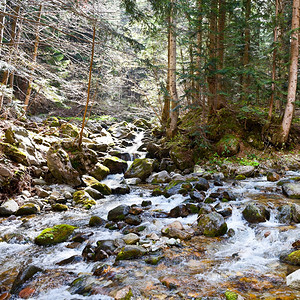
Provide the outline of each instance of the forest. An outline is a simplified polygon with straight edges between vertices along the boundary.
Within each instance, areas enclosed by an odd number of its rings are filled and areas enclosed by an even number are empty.
[[[300,137],[299,58],[300,0],[0,0],[0,299],[73,299],[134,300],[151,299],[240,300],[244,299],[287,300],[300,299]]]

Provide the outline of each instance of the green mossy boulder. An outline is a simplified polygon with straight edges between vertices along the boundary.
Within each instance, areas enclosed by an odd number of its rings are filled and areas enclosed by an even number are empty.
[[[237,180],[245,180],[246,178],[246,176],[244,175],[238,175],[234,178]]]
[[[151,174],[153,170],[153,164],[154,160],[153,159],[143,158],[141,159],[135,159],[134,161],[130,167],[126,172],[125,174],[125,178],[139,178],[143,181],[145,181]]]
[[[81,177],[83,181],[86,185],[87,186],[92,188],[98,191],[102,194],[104,195],[108,195],[112,194],[112,192],[110,188],[105,184],[99,182],[98,180],[91,176],[85,175]]]
[[[283,193],[288,197],[292,199],[300,199],[300,182],[296,182],[292,183],[293,182],[289,183],[285,183],[282,187]]]
[[[68,123],[65,123],[61,125],[60,129],[61,133],[69,137],[76,137],[78,136],[80,131],[79,128],[72,124]]]
[[[55,211],[59,212],[66,211],[68,210],[68,206],[64,204],[58,203],[52,205],[52,210]]]
[[[127,260],[139,258],[146,254],[146,251],[144,247],[133,245],[127,245],[117,254],[116,261],[121,260]]]
[[[124,173],[126,171],[127,167],[127,162],[115,156],[110,156],[112,157],[106,157],[103,162],[103,165],[107,167],[110,171],[111,175],[112,174]]]
[[[83,205],[86,209],[90,209],[93,205],[96,205],[96,201],[90,197],[90,196],[86,191],[83,190],[77,191],[73,194],[73,199],[76,205],[80,204]]]
[[[0,151],[1,151],[8,157],[14,161],[23,165],[28,166],[29,164],[28,165],[27,155],[16,147],[8,143],[0,142]]]
[[[94,177],[95,178],[100,181],[106,178],[109,173],[110,173],[110,169],[102,164],[101,163],[97,163],[93,169],[94,170],[90,171],[90,175]]]
[[[238,298],[238,294],[232,291],[228,290],[225,292],[225,296],[226,300],[237,300]]]
[[[201,233],[206,236],[211,237],[217,237],[226,234],[227,230],[227,225],[222,215],[216,212],[212,212],[204,215],[200,215],[198,221],[198,227]]]
[[[225,136],[220,139],[220,140],[216,145],[217,152],[219,156],[228,157],[238,154],[240,147],[240,139],[234,135],[230,134],[226,134]]]
[[[101,226],[105,224],[105,220],[101,218],[98,216],[91,216],[90,220],[89,221],[89,226],[92,227],[96,227]]]
[[[29,203],[25,204],[18,209],[15,214],[18,216],[22,216],[27,215],[36,214],[40,213],[40,207],[37,205],[32,203]]]
[[[255,223],[264,222],[270,219],[270,213],[264,206],[253,203],[249,203],[245,208],[242,213],[244,218],[250,223]]]
[[[289,254],[285,254],[281,255],[280,260],[288,264],[293,265],[300,266],[300,250],[296,250]]]
[[[42,231],[34,240],[37,245],[40,245],[45,246],[57,244],[63,242],[64,242],[71,236],[74,231],[76,227],[70,225],[64,224],[60,224],[62,225],[57,225],[51,228],[48,228]]]
[[[175,163],[176,167],[182,171],[193,167],[194,165],[193,155],[193,151],[187,148],[180,146],[174,146],[170,151],[170,156],[173,162]]]

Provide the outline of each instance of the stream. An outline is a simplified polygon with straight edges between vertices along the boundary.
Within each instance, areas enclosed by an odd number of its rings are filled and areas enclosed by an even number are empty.
[[[90,210],[73,207],[65,212],[43,212],[35,216],[0,218],[0,236],[15,236],[7,242],[0,242],[0,292],[4,292],[1,287],[10,287],[22,266],[33,265],[43,268],[44,272],[40,272],[32,278],[29,285],[35,289],[35,293],[27,299],[113,299],[107,292],[127,286],[131,286],[133,291],[133,299],[225,299],[224,292],[228,289],[235,291],[246,299],[300,299],[300,292],[288,288],[285,281],[286,275],[298,269],[280,262],[279,257],[282,252],[291,249],[291,244],[300,237],[300,226],[279,223],[276,217],[276,206],[296,201],[285,197],[275,182],[270,182],[263,176],[239,181],[227,180],[223,182],[222,190],[229,190],[236,195],[236,201],[221,204],[223,208],[230,207],[233,214],[225,220],[229,229],[234,229],[234,235],[215,238],[196,236],[187,241],[176,241],[168,244],[168,238],[162,238],[151,245],[163,259],[156,265],[146,264],[144,258],[115,262],[112,255],[104,261],[109,267],[108,276],[103,276],[97,279],[101,284],[97,294],[85,296],[71,293],[69,289],[71,282],[80,276],[91,275],[97,262],[80,261],[60,266],[56,263],[75,255],[80,256],[87,243],[95,244],[99,240],[111,240],[123,237],[122,230],[111,230],[103,227],[88,227],[89,219],[93,214],[107,220],[108,211],[121,204],[139,205],[146,200],[152,201],[152,205],[143,215],[143,225],[146,229],[139,233],[141,239],[147,241],[147,236],[156,233],[159,237],[163,226],[178,220],[187,228],[196,223],[197,215],[193,214],[183,218],[154,217],[157,212],[168,212],[188,198],[179,194],[167,198],[163,196],[151,197],[153,186],[143,184],[131,186],[131,194],[121,195],[111,195],[97,201],[97,205]],[[71,249],[69,241],[49,247],[36,246],[33,242],[34,238],[44,229],[59,224],[69,224],[77,227],[76,232],[82,232],[87,235],[91,234],[88,240]],[[257,224],[250,224],[244,220],[241,213],[246,204],[251,201],[258,201],[267,205],[271,210],[271,216],[269,221]],[[131,157],[143,157],[145,153],[137,153],[143,137],[141,132],[137,137],[133,146],[127,148],[126,152],[130,153]],[[108,176],[103,182],[109,186],[113,186],[124,180],[122,173]],[[300,176],[300,172],[286,172],[284,178]],[[210,180],[210,188],[205,194],[210,194],[218,189]],[[162,284],[162,278],[166,278],[173,284]],[[60,185],[54,185],[52,189],[59,189]],[[20,299],[15,295],[9,299]]]

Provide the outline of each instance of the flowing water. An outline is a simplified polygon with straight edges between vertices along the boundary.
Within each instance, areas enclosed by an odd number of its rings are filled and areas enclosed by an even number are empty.
[[[300,292],[287,288],[285,282],[286,275],[295,269],[279,262],[280,252],[291,249],[291,244],[300,237],[300,225],[289,226],[279,223],[276,218],[276,206],[291,202],[281,194],[275,183],[268,182],[265,177],[243,180],[234,186],[232,181],[225,182],[223,188],[236,194],[238,200],[222,205],[232,207],[232,216],[226,220],[228,227],[233,229],[235,233],[233,237],[211,238],[197,236],[188,241],[166,248],[164,240],[157,241],[155,245],[164,257],[158,265],[147,265],[142,258],[113,264],[113,257],[108,258],[108,264],[112,265],[111,270],[117,275],[113,278],[102,278],[103,290],[109,291],[129,285],[133,287],[134,299],[196,299],[200,297],[204,299],[224,299],[224,292],[228,289],[236,291],[247,299],[300,299]],[[104,294],[85,296],[73,295],[68,291],[70,283],[80,275],[91,274],[93,268],[96,263],[79,262],[62,266],[55,264],[74,255],[80,255],[87,242],[73,249],[67,248],[68,242],[49,247],[40,247],[33,243],[34,238],[45,228],[64,223],[77,226],[79,232],[92,233],[89,242],[93,244],[98,240],[121,238],[122,232],[102,228],[88,228],[89,219],[93,214],[106,219],[108,211],[120,204],[130,205],[135,204],[139,205],[144,200],[152,200],[151,209],[144,215],[142,224],[147,228],[140,233],[142,237],[154,232],[158,234],[164,225],[178,220],[188,227],[196,222],[197,216],[191,215],[185,218],[154,218],[152,212],[169,211],[187,198],[181,195],[176,195],[169,198],[151,196],[151,189],[148,185],[131,186],[131,193],[126,195],[112,195],[97,201],[97,205],[89,211],[73,208],[66,212],[44,212],[35,216],[0,219],[0,236],[15,236],[8,242],[0,242],[0,287],[10,287],[20,268],[29,264],[39,266],[45,271],[35,276],[30,284],[36,291],[32,299],[114,299]],[[251,226],[242,217],[241,211],[249,201],[260,201],[272,208],[270,221]],[[110,176],[102,182],[112,186],[123,180],[123,176],[118,174]],[[172,280],[177,288],[170,289],[161,284],[163,276]],[[126,150],[135,153],[140,145],[136,144]],[[286,177],[297,175],[299,173],[287,173]],[[141,133],[138,137],[139,143],[143,138]],[[208,193],[218,188],[212,186]]]

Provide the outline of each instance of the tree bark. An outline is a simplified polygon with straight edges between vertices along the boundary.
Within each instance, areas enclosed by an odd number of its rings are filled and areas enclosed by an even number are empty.
[[[218,52],[218,70],[222,70],[224,67],[224,35],[226,19],[226,1],[224,0],[219,0],[219,9],[218,30],[218,48],[217,46]],[[224,95],[224,80],[223,76],[219,74],[218,76],[217,83],[218,84],[217,91],[217,101],[216,108],[217,110],[225,106],[226,104],[226,99]]]
[[[95,45],[96,25],[94,23],[93,30],[93,37],[92,48],[90,64],[89,73],[88,88],[87,95],[87,99],[84,114],[82,123],[82,127],[79,135],[78,146],[80,148],[82,143],[83,133],[83,132],[85,125],[85,121],[89,103],[90,98],[90,94],[92,75],[92,70],[94,58],[95,46]]]
[[[218,0],[212,0],[211,5],[210,17],[209,30],[209,46],[208,44],[209,59],[208,74],[207,78],[209,94],[208,98],[209,104],[209,113],[211,114],[216,111],[217,105],[217,77],[216,73],[217,61],[217,39],[216,35],[217,31],[217,8]]]
[[[33,62],[32,67],[30,67],[30,70],[32,74],[35,70],[38,51],[39,42],[40,38],[39,33],[39,27],[37,23],[36,28],[36,37],[34,47],[32,62]],[[28,83],[28,87],[26,93],[24,104],[24,110],[27,111],[28,106],[31,94],[32,88],[32,84],[33,78],[31,74]],[[39,24],[42,16],[43,5],[40,5],[37,20]]]
[[[292,122],[294,112],[295,108],[296,92],[297,84],[298,66],[299,48],[299,16],[300,0],[294,0],[293,3],[292,26],[291,43],[291,53],[289,75],[289,81],[288,90],[287,103],[281,127],[281,135],[279,140],[280,144],[284,144],[287,142]]]
[[[1,55],[1,50],[2,46],[4,33],[5,23],[5,16],[4,14],[0,14],[0,53]],[[6,0],[2,0],[2,3],[0,3],[0,10],[4,12],[6,11]]]
[[[170,3],[169,27],[168,38],[168,78],[169,88],[168,92],[170,97],[171,108],[170,115],[170,123],[167,129],[167,135],[170,139],[176,134],[177,130],[177,125],[179,113],[179,101],[177,92],[176,79],[176,65],[177,61],[176,56],[176,26],[174,0],[171,0]]]

